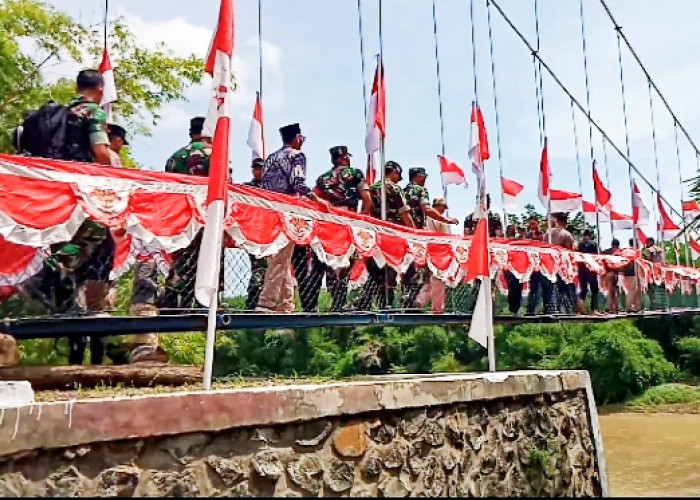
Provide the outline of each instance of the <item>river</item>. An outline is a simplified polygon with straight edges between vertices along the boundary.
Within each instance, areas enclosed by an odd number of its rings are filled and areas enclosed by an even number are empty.
[[[700,496],[700,415],[684,414],[626,414],[619,413],[599,416],[606,459],[611,496]]]

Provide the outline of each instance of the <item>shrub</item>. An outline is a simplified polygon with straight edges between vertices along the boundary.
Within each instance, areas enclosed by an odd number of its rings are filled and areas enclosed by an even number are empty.
[[[564,347],[560,355],[548,363],[549,367],[556,368],[584,369],[589,371],[596,399],[601,403],[619,402],[640,393],[651,386],[670,381],[675,374],[675,366],[665,359],[661,348],[657,342],[644,337],[638,329],[628,320],[592,326],[586,336],[580,337]]]
[[[700,337],[685,337],[678,340],[678,347],[681,353],[680,360],[681,366],[691,374],[696,376],[700,375]]]
[[[629,402],[629,406],[652,406],[678,404],[687,404],[700,402],[700,387],[689,386],[682,384],[664,384],[649,389],[640,396]]]

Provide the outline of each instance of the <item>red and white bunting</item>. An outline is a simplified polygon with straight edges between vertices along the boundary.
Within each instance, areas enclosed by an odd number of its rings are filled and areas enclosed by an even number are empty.
[[[466,177],[462,168],[458,166],[455,162],[443,156],[437,155],[440,163],[440,170],[443,187],[452,184],[458,185],[462,184],[466,187],[468,185]]]
[[[680,232],[680,227],[676,225],[668,214],[659,194],[657,194],[657,203],[659,211],[660,219],[657,227],[662,239],[674,239]]]
[[[523,190],[525,186],[515,181],[501,176],[501,185],[503,194],[504,206],[505,209],[514,211],[519,210],[520,206],[519,207],[518,197]]]
[[[112,105],[118,98],[113,69],[111,63],[107,47],[105,46],[103,50],[102,60],[97,71],[102,75],[104,83],[102,99],[99,106],[104,110],[107,116],[107,122],[110,123],[113,121],[112,110]]]
[[[379,163],[376,157],[381,147],[381,143],[386,134],[386,100],[383,67],[381,58],[378,58],[377,67],[375,72],[369,105],[365,143],[365,147],[368,158],[367,172],[366,173],[367,182],[371,184],[377,179],[377,164]]]
[[[230,131],[229,105],[231,96],[231,64],[234,42],[234,23],[233,0],[221,0],[221,4],[217,28],[214,34],[207,59],[205,69],[212,77],[212,93],[208,115],[203,126],[203,135],[214,138],[212,150],[206,205],[207,222],[204,229],[197,267],[195,286],[195,296],[199,302],[208,307],[215,299],[218,289],[223,232],[223,222],[227,197],[226,190],[228,179],[228,170]]]
[[[252,160],[259,158],[264,160],[266,158],[265,143],[263,133],[263,117],[262,104],[259,92],[256,92],[256,100],[250,127],[247,141],[247,145],[252,149]]]

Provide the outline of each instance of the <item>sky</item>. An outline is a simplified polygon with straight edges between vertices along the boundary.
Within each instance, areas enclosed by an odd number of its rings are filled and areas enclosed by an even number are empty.
[[[280,147],[278,127],[298,121],[306,138],[309,184],[330,167],[329,147],[347,144],[356,167],[365,170],[364,142],[365,128],[363,82],[369,91],[378,51],[378,0],[361,0],[364,52],[360,52],[357,0],[262,0],[264,122],[268,153]],[[486,162],[487,190],[491,193],[493,210],[501,213],[500,174],[526,185],[520,204],[531,203],[544,212],[537,198],[540,144],[532,55],[492,7],[494,73],[490,61],[486,0],[474,0],[476,71],[472,64],[470,3],[463,0],[437,0],[437,26],[446,156],[461,165],[468,177],[470,187],[448,186],[449,214],[460,219],[474,210],[476,182],[468,161],[470,104],[476,97],[484,114],[492,158]],[[427,186],[432,198],[442,194],[437,158],[441,144],[431,0],[383,0],[382,33],[387,95],[386,158],[399,162],[405,169],[422,165],[429,172]],[[696,91],[700,73],[700,37],[696,36],[700,2],[681,0],[606,0],[611,11],[679,119],[693,138],[700,137],[700,94]],[[139,44],[151,47],[162,41],[177,54],[205,56],[218,13],[219,0],[111,0],[110,18],[122,17],[136,35]],[[593,198],[588,120],[577,110],[573,122],[570,100],[546,73],[543,78],[544,110],[554,188],[582,192],[586,201]],[[583,0],[590,87],[591,115],[623,153],[626,147],[615,31],[598,0]],[[232,161],[234,182],[249,180],[251,152],[246,143],[259,78],[257,0],[235,0],[235,52],[233,67],[238,84],[232,107]],[[584,107],[586,100],[578,0],[538,0],[541,56]],[[211,81],[188,89],[185,100],[167,105],[151,137],[131,137],[134,159],[147,168],[161,171],[170,154],[188,142],[189,117],[206,114]],[[645,77],[623,44],[623,60],[628,120],[630,158],[648,180],[657,185],[648,91]],[[654,115],[658,147],[660,190],[680,213],[681,191],[672,119],[659,99],[654,95]],[[631,215],[628,164],[593,131],[593,151],[601,176],[610,189],[615,210]],[[532,45],[536,44],[533,0],[498,0],[499,5]],[[49,0],[53,4],[87,25],[101,22],[104,4],[95,0]],[[679,135],[681,178],[688,179],[696,173],[695,152],[683,136]],[[71,76],[77,67],[59,64],[48,68],[46,77]],[[638,179],[648,209],[655,207],[651,190]],[[495,75],[500,127],[497,131],[492,77]],[[609,246],[610,229],[601,227],[602,247]],[[615,236],[625,243],[632,231],[616,231]],[[654,235],[653,224],[645,231]]]

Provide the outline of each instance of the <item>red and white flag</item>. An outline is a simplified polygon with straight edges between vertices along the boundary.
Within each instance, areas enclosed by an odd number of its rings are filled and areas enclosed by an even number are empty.
[[[265,159],[266,157],[264,136],[263,135],[263,118],[262,105],[259,92],[256,92],[256,99],[255,106],[248,135],[247,144],[252,150],[252,159],[254,160],[258,158]]]
[[[548,160],[547,139],[545,138],[541,155],[539,179],[538,193],[538,197],[540,201],[545,208],[549,209],[551,177],[551,172]]]
[[[490,270],[490,256],[488,248],[488,227],[486,218],[481,218],[477,224],[468,253],[468,266],[465,281],[471,281],[478,278],[482,281],[473,313],[468,336],[483,347],[490,350],[491,341],[493,337],[493,321]],[[488,357],[491,358],[491,352]]]
[[[636,233],[638,245],[639,248],[645,247],[648,237],[641,228],[637,227],[636,229]]]
[[[680,232],[680,227],[676,225],[668,214],[666,210],[659,194],[657,192],[657,204],[659,211],[660,219],[658,223],[658,230],[662,239],[674,239]]]
[[[438,155],[440,166],[441,177],[443,186],[453,184],[457,185],[461,184],[468,185],[463,169],[451,160],[443,156]]]
[[[549,189],[550,207],[552,213],[563,212],[569,212],[582,210],[582,197],[580,193],[570,192],[561,190]]]
[[[518,197],[525,187],[516,181],[502,177],[501,180],[504,204],[504,208],[510,210],[515,211],[519,210],[519,206]]]
[[[649,224],[650,218],[650,213],[644,204],[641,193],[636,183],[637,182],[633,182],[633,191],[632,204],[633,212],[632,216],[634,225],[641,226]]]
[[[700,256],[700,243],[698,243],[695,239],[691,238],[689,238],[689,244],[691,251],[693,259],[693,260],[697,260]]]
[[[473,171],[479,178],[483,177],[483,163],[490,158],[489,146],[483,116],[480,107],[473,101],[472,106],[471,118],[469,159],[471,159]]]
[[[112,112],[112,105],[118,98],[115,82],[113,69],[111,63],[107,47],[105,46],[103,50],[102,60],[97,71],[102,75],[104,83],[102,99],[99,106],[104,110],[107,116],[107,122],[111,123],[113,119]]]
[[[608,213],[612,210],[611,201],[611,193],[603,184],[598,175],[597,169],[594,162],[593,169],[593,182],[597,209],[603,213]]]
[[[684,219],[689,222],[692,221],[700,216],[700,206],[697,201],[693,200],[688,201],[682,201],[682,210]]]
[[[198,260],[195,284],[195,298],[206,307],[215,302],[218,291],[221,252],[222,248],[223,224],[227,199],[227,191],[230,130],[229,106],[231,97],[231,64],[234,42],[234,23],[233,0],[221,0],[221,4],[217,28],[210,47],[205,69],[213,78],[211,100],[208,114],[203,127],[203,135],[214,138],[210,163],[210,169],[208,186],[206,222],[203,234]]]
[[[369,105],[366,134],[365,143],[365,147],[368,158],[368,162],[366,176],[368,184],[374,183],[377,178],[377,155],[380,150],[382,140],[386,135],[386,100],[383,67],[382,60],[378,57],[377,67],[375,72]]]

